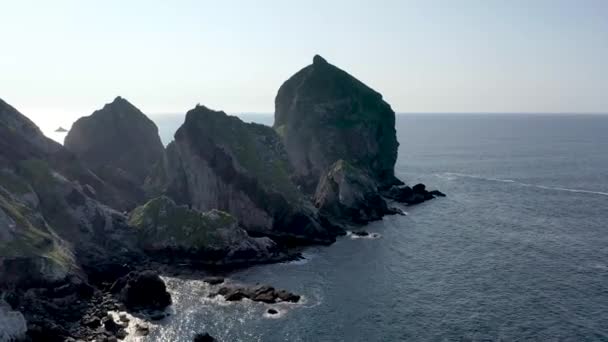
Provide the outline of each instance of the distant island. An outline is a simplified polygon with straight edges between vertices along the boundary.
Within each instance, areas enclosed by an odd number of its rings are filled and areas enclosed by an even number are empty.
[[[312,64],[297,72],[280,87],[276,99],[274,127],[244,122],[234,116],[199,105],[187,112],[185,121],[166,148],[162,145],[155,123],[122,96],[93,113],[76,121],[66,136],[64,146],[46,138],[33,122],[0,99],[0,163],[6,166],[0,169],[0,290],[0,321],[10,320],[8,339],[54,340],[114,340],[126,337],[129,318],[107,314],[110,310],[136,312],[147,320],[161,319],[172,300],[159,273],[197,272],[201,275],[251,265],[301,258],[291,247],[315,244],[329,245],[346,232],[387,215],[404,213],[398,205],[412,205],[444,195],[438,191],[428,191],[423,183],[409,186],[394,176],[398,145],[395,128],[395,113],[379,93],[317,55]],[[298,302],[301,296],[265,285],[233,287],[227,285],[217,289],[217,294],[232,302],[245,298],[266,303]],[[152,327],[136,324],[137,334],[146,335]],[[220,276],[204,279],[215,286],[224,282]],[[55,132],[68,132],[60,126]]]
[[[55,130],[55,132],[61,133],[65,133],[69,131],[64,128],[60,126],[60,127]]]

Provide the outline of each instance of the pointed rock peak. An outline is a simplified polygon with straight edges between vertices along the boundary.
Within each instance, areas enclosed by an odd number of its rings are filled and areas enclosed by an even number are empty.
[[[323,65],[328,64],[326,60],[322,57],[319,55],[315,55],[313,58],[313,65]]]
[[[123,106],[127,105],[133,107],[134,107],[129,101],[124,98],[120,96],[117,96],[110,104],[110,105],[115,106]]]

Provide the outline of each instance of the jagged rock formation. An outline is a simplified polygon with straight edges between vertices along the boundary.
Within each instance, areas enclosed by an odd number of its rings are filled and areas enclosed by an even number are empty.
[[[328,172],[321,178],[314,197],[315,206],[319,208],[320,213],[330,218],[339,222],[354,223],[363,224],[372,221],[381,219],[385,215],[395,213],[395,210],[389,208],[385,200],[379,194],[376,184],[368,174],[343,160],[339,160],[330,167]]]
[[[4,270],[7,274],[0,279],[9,280],[15,285],[25,282],[56,281],[77,268],[74,260],[75,246],[87,255],[95,254],[107,244],[112,244],[112,233],[120,227],[125,220],[121,215],[92,198],[95,191],[90,185],[80,183],[89,179],[98,187],[103,184],[95,175],[81,165],[60,145],[45,137],[31,121],[0,99],[0,186],[0,254],[0,275]],[[11,272],[19,268],[31,270],[29,272]],[[27,278],[12,279],[15,273]]]
[[[161,142],[156,125],[138,109],[126,100],[118,96],[113,102],[108,104],[88,117],[83,117],[76,121],[65,138],[65,147],[76,154],[88,167],[105,181],[123,190],[122,195],[130,200],[130,209],[144,200],[144,193],[141,187],[149,172],[162,156],[164,148]]]
[[[198,106],[187,113],[185,122],[175,134],[175,141],[167,147],[164,161],[147,183],[157,192],[164,193],[179,203],[186,204],[200,211],[215,209],[223,210],[233,215],[248,232],[269,237],[296,239],[309,242],[328,243],[334,240],[339,231],[321,225],[310,202],[302,194],[290,178],[293,171],[279,137],[273,129],[264,125],[244,123],[236,117],[229,116],[223,112],[214,111],[202,106]]]
[[[275,243],[268,238],[252,238],[244,230],[239,227],[236,219],[229,214],[215,209],[204,213],[190,209],[184,205],[180,206],[167,197],[161,196],[150,201],[144,205],[137,208],[130,214],[129,224],[138,230],[138,240],[143,249],[156,256],[160,254],[174,258],[179,256],[191,259],[200,264],[246,264],[258,262],[267,262],[284,258],[284,254],[280,253]]]
[[[332,164],[341,159],[368,173],[378,186],[383,187],[402,183],[394,177],[394,167],[397,156],[398,143],[396,138],[395,123],[395,114],[388,103],[383,100],[381,95],[344,71],[330,64],[318,55],[313,58],[313,64],[306,67],[295,74],[281,86],[275,100],[275,117],[274,128],[281,135],[290,160],[294,166],[299,181],[309,193],[314,191],[320,178]]]
[[[48,293],[48,289],[61,288],[73,278],[86,279],[85,271],[87,267],[96,268],[102,260],[133,260],[125,256],[126,252],[134,253],[132,231],[125,226],[126,218],[93,198],[94,188],[85,181],[90,180],[96,187],[104,184],[60,145],[46,138],[34,124],[12,107],[0,100],[0,291],[11,295],[11,305],[24,307],[29,330],[37,331],[36,336],[55,336],[62,339],[70,335],[63,329],[57,329],[56,319],[65,322],[78,318],[78,313],[86,307],[79,296],[59,295],[48,301],[39,297]],[[60,308],[70,308],[69,312],[62,312]],[[42,290],[30,289],[42,285]]]

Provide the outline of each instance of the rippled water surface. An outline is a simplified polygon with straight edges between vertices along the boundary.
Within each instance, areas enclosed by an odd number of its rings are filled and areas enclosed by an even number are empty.
[[[230,281],[248,283],[260,282],[302,294],[304,303],[273,306],[281,313],[275,317],[264,315],[268,305],[250,302],[230,303],[206,297],[212,289],[202,282],[167,279],[175,301],[174,314],[152,329],[149,341],[189,341],[196,332],[206,331],[223,341],[396,341],[525,340],[608,341],[608,116],[543,116],[417,115],[398,116],[397,129],[401,145],[396,174],[409,183],[423,182],[448,194],[443,198],[405,209],[410,215],[388,217],[364,228],[380,235],[375,239],[342,238],[332,246],[307,248],[304,261],[254,267],[230,275]],[[175,125],[159,124],[163,135],[179,123]],[[271,123],[272,117],[258,117],[256,121]]]

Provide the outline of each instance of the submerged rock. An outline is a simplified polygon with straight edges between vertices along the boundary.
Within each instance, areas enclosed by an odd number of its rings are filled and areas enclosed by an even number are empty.
[[[393,186],[386,190],[381,193],[388,198],[394,200],[398,202],[404,203],[409,205],[418,204],[436,197],[445,197],[446,195],[441,192],[437,190],[430,191],[426,190],[426,186],[423,184],[417,184],[413,187],[405,186]]]
[[[207,283],[211,285],[217,285],[223,283],[224,283],[225,279],[222,277],[207,277],[203,279],[203,282]]]
[[[275,243],[268,238],[251,238],[246,231],[239,227],[236,219],[228,213],[217,210],[202,213],[196,210],[190,209],[184,205],[178,205],[166,196],[162,196],[151,200],[144,205],[137,208],[131,213],[128,221],[130,225],[136,228],[140,246],[154,256],[158,256],[159,253],[176,258],[180,256],[190,258],[202,264],[234,264],[266,262],[286,257],[279,250]]]
[[[293,172],[280,138],[272,128],[258,124],[246,123],[235,117],[200,106],[187,113],[185,121],[175,135],[175,141],[167,147],[164,161],[146,183],[155,191],[166,194],[177,202],[189,205],[193,208],[202,211],[217,209],[227,212],[234,216],[245,229],[251,233],[281,239],[295,239],[307,242],[330,243],[340,231],[320,224],[313,206],[301,193],[290,177]]]
[[[298,303],[301,297],[285,290],[277,290],[273,287],[266,285],[257,285],[252,287],[240,286],[225,286],[219,289],[217,293],[218,295],[222,295],[228,301],[239,301],[246,298],[251,300],[270,304],[280,302],[285,302]]]
[[[326,175],[321,178],[314,197],[315,206],[318,207],[321,214],[325,215],[331,219],[343,222],[363,224],[372,221],[381,219],[384,215],[396,213],[390,209],[385,201],[380,195],[373,179],[365,172],[355,167],[343,160],[339,160],[330,167]]]
[[[381,95],[344,71],[330,64],[320,56],[315,56],[312,64],[299,71],[281,86],[275,100],[275,118],[274,127],[283,139],[290,160],[294,166],[299,181],[307,191],[313,192],[324,172],[333,164],[341,159],[368,173],[371,178],[380,188],[402,183],[394,176],[394,167],[397,156],[398,143],[396,138],[395,123],[395,114],[388,103],[383,100]]]

